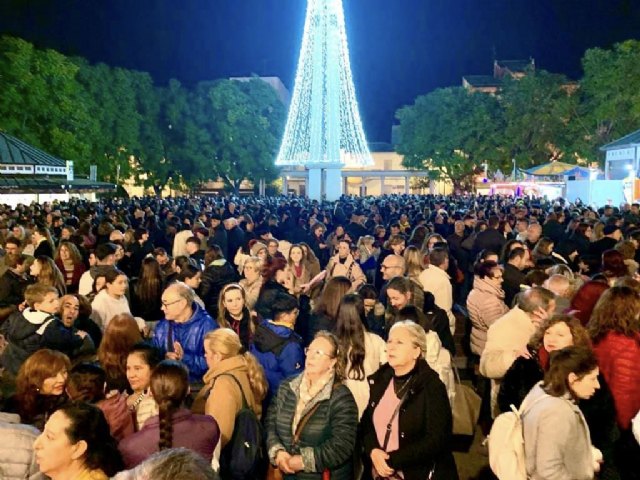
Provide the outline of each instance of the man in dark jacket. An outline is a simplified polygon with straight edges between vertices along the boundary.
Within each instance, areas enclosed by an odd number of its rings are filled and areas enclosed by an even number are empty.
[[[232,217],[229,217],[224,220],[224,226],[226,230],[228,243],[226,252],[225,252],[225,258],[229,259],[229,261],[233,261],[237,252],[245,243],[244,232],[239,227],[236,218]]]
[[[359,238],[368,234],[366,229],[362,223],[364,219],[364,212],[360,210],[357,210],[352,213],[350,222],[345,228],[346,233],[348,234],[354,244],[357,244]]]
[[[589,254],[596,256],[601,259],[602,254],[607,250],[613,249],[617,243],[622,237],[622,233],[619,227],[614,224],[609,224],[604,227],[603,231],[604,237],[597,241],[592,243],[589,248]]]
[[[227,233],[222,223],[222,217],[218,214],[213,214],[210,218],[210,234],[207,243],[208,246],[217,245],[221,248],[222,252],[226,254],[228,253],[228,244]]]
[[[302,338],[294,332],[294,328],[298,313],[298,303],[295,297],[283,292],[277,292],[271,305],[271,319],[265,320],[257,327],[254,337],[254,341],[250,348],[251,353],[256,357],[264,369],[269,386],[267,397],[264,405],[268,405],[271,399],[276,393],[281,382],[286,378],[301,372],[304,368],[305,361]]]
[[[488,228],[477,234],[473,247],[474,256],[482,250],[487,250],[499,254],[506,240],[502,233],[497,230],[499,225],[499,218],[496,216],[491,216],[488,220]]]
[[[42,347],[60,351],[66,355],[72,360],[84,354],[95,352],[95,348],[92,340],[87,332],[81,331],[74,327],[74,324],[79,315],[79,299],[72,295],[65,295],[61,300],[60,312],[60,317],[56,317],[46,328],[42,337]]]
[[[515,247],[507,255],[507,261],[504,266],[503,279],[502,287],[505,293],[505,304],[510,307],[512,306],[513,300],[520,291],[520,285],[525,284],[525,275],[523,271],[526,267],[528,258],[527,257],[527,251],[521,247]]]

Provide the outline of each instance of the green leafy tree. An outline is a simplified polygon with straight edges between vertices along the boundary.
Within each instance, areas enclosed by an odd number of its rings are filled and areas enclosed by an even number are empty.
[[[601,157],[597,148],[638,129],[640,125],[640,40],[629,40],[618,44],[610,49],[593,48],[586,51],[582,59],[584,74],[581,84],[581,121],[576,126],[576,139],[581,142],[582,154],[592,160]]]
[[[81,88],[76,79],[78,66],[65,56],[52,50],[38,50],[31,44],[21,39],[5,36],[0,39],[0,129],[51,154],[67,160],[74,160],[81,166],[90,153],[91,132],[94,127],[94,121],[85,103]]]
[[[490,162],[492,168],[508,168],[511,159],[500,148],[500,133],[505,126],[499,103],[495,97],[480,93],[471,93],[460,87],[450,87],[436,90],[428,94],[418,97],[413,105],[401,108],[395,115],[400,122],[400,142],[397,147],[397,152],[404,155],[403,165],[408,168],[431,170],[432,178],[448,178],[456,188],[467,188],[471,186],[473,175],[477,168],[486,161]]]
[[[577,86],[569,82],[565,76],[550,73],[543,70],[531,72],[519,79],[507,78],[499,100],[504,110],[505,126],[503,138],[503,145],[509,157],[516,159],[519,168],[526,168],[566,156],[573,154],[573,131],[570,125],[577,117],[579,96],[572,94]],[[570,162],[575,159],[565,158]]]
[[[215,120],[214,141],[217,150],[214,159],[214,168],[218,175],[237,193],[243,180],[251,178],[255,180],[262,178],[271,181],[277,177],[277,170],[273,164],[285,118],[284,109],[274,90],[267,84],[256,78],[246,83],[227,80],[217,82],[208,94]]]

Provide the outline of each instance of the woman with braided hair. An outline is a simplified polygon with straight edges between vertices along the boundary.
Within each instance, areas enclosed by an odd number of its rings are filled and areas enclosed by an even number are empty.
[[[155,367],[151,376],[151,392],[158,405],[159,414],[147,420],[141,430],[123,440],[119,445],[125,464],[127,468],[135,467],[155,452],[166,449],[181,447],[187,448],[196,452],[211,462],[220,435],[217,423],[212,417],[192,414],[189,410],[183,407],[183,403],[189,393],[189,382],[187,370],[181,363],[173,360],[164,360]]]

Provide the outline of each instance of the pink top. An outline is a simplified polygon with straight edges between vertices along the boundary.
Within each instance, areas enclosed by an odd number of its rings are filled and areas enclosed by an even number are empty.
[[[380,401],[373,413],[373,422],[379,444],[383,447],[389,421],[391,417],[400,403],[400,399],[396,396],[394,388],[394,380],[392,379]],[[387,453],[398,450],[399,446],[399,412],[391,423],[391,432],[387,446],[385,450]],[[396,472],[392,478],[404,478],[401,472]]]
[[[392,379],[380,401],[373,413],[373,421],[379,444],[383,446],[388,424],[395,410],[400,402],[400,399],[396,396],[394,388],[394,380]],[[396,415],[391,424],[391,434],[386,448],[386,452],[396,451],[399,447],[399,415]]]

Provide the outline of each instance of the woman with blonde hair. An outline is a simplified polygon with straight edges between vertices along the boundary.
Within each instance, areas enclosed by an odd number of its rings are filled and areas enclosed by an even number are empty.
[[[234,282],[223,287],[220,294],[218,305],[218,325],[222,328],[230,328],[240,337],[243,348],[247,351],[255,329],[250,312],[246,305],[246,299],[245,292],[241,285]]]
[[[239,336],[229,328],[220,328],[206,334],[204,341],[205,357],[209,369],[203,378],[205,385],[194,402],[192,410],[197,413],[204,413],[213,417],[219,425],[221,436],[221,444],[224,456],[224,448],[233,435],[235,419],[239,411],[245,406],[249,407],[259,419],[262,413],[262,400],[266,397],[267,383],[263,368],[253,355],[248,352],[241,353],[243,349]]]
[[[61,297],[66,294],[65,280],[60,270],[49,256],[40,256],[35,258],[29,269],[30,275],[36,279],[38,284],[55,287]]]
[[[86,268],[81,255],[76,245],[69,241],[62,240],[59,245],[55,255],[55,263],[59,270],[63,274],[67,292],[74,293],[78,291],[80,279]]]

